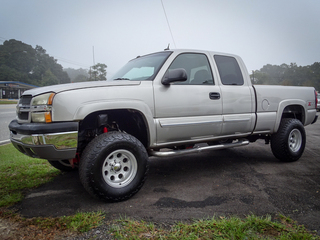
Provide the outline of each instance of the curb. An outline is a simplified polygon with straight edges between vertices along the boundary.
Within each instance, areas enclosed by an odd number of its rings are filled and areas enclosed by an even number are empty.
[[[0,141],[0,145],[4,145],[10,143],[10,140],[9,139],[7,140]]]

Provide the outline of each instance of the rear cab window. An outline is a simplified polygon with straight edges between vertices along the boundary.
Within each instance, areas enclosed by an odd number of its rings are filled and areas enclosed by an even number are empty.
[[[236,59],[234,57],[218,55],[214,55],[214,58],[217,65],[221,81],[223,85],[243,85],[244,81],[243,76],[238,63]]]

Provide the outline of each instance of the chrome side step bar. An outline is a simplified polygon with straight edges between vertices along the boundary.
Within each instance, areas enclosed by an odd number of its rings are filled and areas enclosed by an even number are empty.
[[[239,139],[239,140],[233,143],[226,143],[210,146],[206,146],[202,147],[198,146],[190,149],[177,150],[163,151],[158,151],[150,150],[149,153],[150,155],[158,157],[159,157],[179,156],[191,153],[199,153],[203,151],[212,150],[217,150],[230,148],[244,146],[249,144],[249,140],[245,139]]]

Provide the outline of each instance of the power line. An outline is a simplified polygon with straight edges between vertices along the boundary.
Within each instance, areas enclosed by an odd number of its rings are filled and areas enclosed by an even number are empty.
[[[53,56],[55,59],[61,62],[63,62],[74,65],[82,67],[89,68],[89,66],[81,63],[75,62],[71,60],[63,59],[58,57],[58,58],[54,56]]]
[[[161,1],[163,9],[166,19],[170,33],[174,44],[175,48],[177,48],[175,42],[171,29],[168,19],[164,5],[162,0]]]
[[[5,40],[6,42],[6,38],[0,37],[0,40],[3,44]]]
[[[58,60],[58,61],[67,63],[78,66],[82,67],[89,68],[89,66],[82,63],[67,59],[57,56],[51,56],[53,57]]]

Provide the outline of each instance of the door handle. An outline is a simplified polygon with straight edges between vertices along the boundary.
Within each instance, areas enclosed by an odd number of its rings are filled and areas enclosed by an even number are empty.
[[[220,99],[220,93],[214,92],[210,92],[209,94],[209,98],[212,100],[216,100]]]

